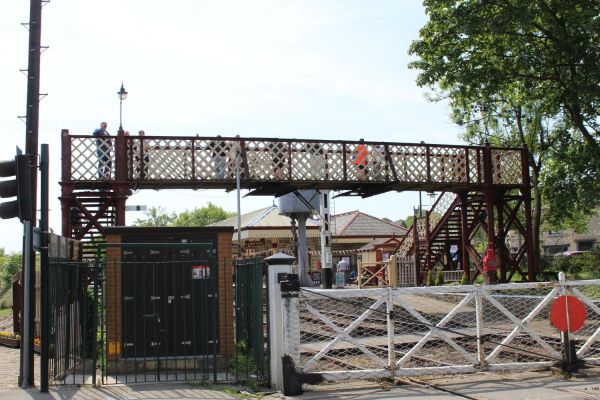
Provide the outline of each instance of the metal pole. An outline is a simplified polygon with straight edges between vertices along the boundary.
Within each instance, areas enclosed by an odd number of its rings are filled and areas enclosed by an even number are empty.
[[[30,318],[32,306],[30,294],[31,289],[30,285],[31,279],[31,270],[30,266],[32,249],[31,248],[31,240],[32,224],[29,220],[25,222],[25,238],[24,261],[24,274],[23,286],[24,294],[23,317],[22,326],[23,324],[21,345],[23,348],[22,358],[23,368],[23,373],[21,387],[25,389],[30,386],[32,386],[31,381],[32,377],[30,373],[32,366],[30,360],[33,350],[28,339],[32,329]]]
[[[122,129],[122,100],[120,97],[120,124],[119,131],[123,130]]]
[[[320,215],[322,216],[321,231],[321,252],[322,274],[322,284],[324,289],[331,289],[332,287],[333,276],[332,271],[332,256],[330,246],[330,233],[329,229],[330,223],[329,196],[329,190],[321,190],[320,209]]]
[[[37,172],[38,150],[39,122],[40,80],[41,38],[41,32],[42,0],[30,0],[29,40],[28,51],[27,87],[26,138],[26,148],[25,152],[29,157],[31,172],[30,180],[31,184],[31,198],[33,211],[37,210]],[[29,257],[30,263],[25,263],[24,268],[29,269],[30,277],[28,283],[29,287],[25,290],[25,295],[30,297],[23,302],[35,305],[35,276],[34,269],[35,255],[32,244],[33,237],[32,230],[35,223],[35,218],[33,223],[26,224],[29,230],[25,235],[27,241],[24,247],[30,252]],[[27,356],[26,363],[28,367],[28,372],[22,371],[23,375],[28,377],[28,382],[23,383],[34,386],[34,356],[32,350]],[[33,328],[28,335],[22,334],[21,343],[26,343],[29,349],[33,349]],[[31,312],[22,315],[27,318],[30,328],[35,326],[35,307]]]
[[[314,286],[308,276],[307,271],[307,254],[306,231],[306,221],[309,215],[304,213],[298,213],[298,260],[300,283],[301,287]]]
[[[239,147],[236,153],[236,170],[237,192],[237,223],[238,227],[237,231],[238,249],[238,257],[242,258],[241,257],[242,246],[241,237],[241,195],[240,172],[240,164],[239,160],[240,156],[239,151]]]
[[[41,297],[40,301],[41,323],[41,349],[40,372],[40,391],[44,393],[48,393],[49,377],[49,345],[50,340],[49,299],[48,293],[49,273],[48,242],[49,192],[49,148],[48,144],[42,144],[40,165],[41,175],[41,219],[40,223],[41,233],[41,249],[40,258],[41,264],[40,281],[40,293]]]

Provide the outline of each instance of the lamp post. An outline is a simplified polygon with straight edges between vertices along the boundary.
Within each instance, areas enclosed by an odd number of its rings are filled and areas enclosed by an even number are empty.
[[[128,92],[126,92],[122,82],[122,85],[118,94],[120,101],[120,125],[119,130],[120,132],[123,128],[122,127],[122,101],[126,99],[128,94]]]

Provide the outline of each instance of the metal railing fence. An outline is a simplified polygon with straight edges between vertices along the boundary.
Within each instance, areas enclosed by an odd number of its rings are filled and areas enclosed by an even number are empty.
[[[205,252],[211,256],[196,258],[182,248],[210,246],[198,244],[153,245],[131,244],[116,245],[104,244],[108,256],[87,263],[51,259],[50,270],[51,345],[50,350],[51,379],[56,383],[71,384],[105,384],[144,382],[199,380],[225,382],[267,379],[265,339],[263,325],[263,290],[262,265],[260,260],[246,260],[235,269],[231,262],[213,260],[212,250]],[[135,248],[155,248],[160,246],[176,248],[178,255],[173,257],[138,257],[130,251]]]
[[[68,259],[52,258],[49,265],[49,277],[50,281],[48,285],[49,300],[46,306],[49,307],[49,319],[46,323],[50,324],[49,375],[52,380],[67,383],[67,376],[79,367],[85,368],[85,361],[92,348],[92,329],[86,329],[92,321],[93,293],[89,289],[89,280],[94,267],[93,263],[85,262],[74,262]],[[74,374],[71,383],[76,383]]]

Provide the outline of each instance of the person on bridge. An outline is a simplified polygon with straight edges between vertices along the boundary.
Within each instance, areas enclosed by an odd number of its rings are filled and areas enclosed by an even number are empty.
[[[99,137],[96,141],[97,148],[98,164],[98,179],[110,179],[110,175],[112,168],[111,152],[112,148],[112,140],[108,139],[100,139],[100,137],[109,137],[110,135],[107,131],[107,122],[101,122],[100,127],[93,132],[93,136]]]
[[[357,178],[360,180],[364,180],[368,173],[367,167],[368,161],[367,162],[368,153],[367,146],[361,142],[365,141],[360,138],[360,143],[354,151],[353,158],[355,164],[357,168]]]
[[[229,150],[225,142],[221,140],[221,135],[218,135],[217,138],[219,140],[210,142],[210,147],[212,151],[212,155],[214,162],[216,175],[217,179],[221,179],[225,178],[227,155]]]
[[[144,162],[144,177],[147,177],[148,173],[149,155],[150,146],[150,142],[149,140],[144,138],[145,136],[145,132],[144,130],[140,130],[138,134],[141,138],[141,142],[143,158]]]

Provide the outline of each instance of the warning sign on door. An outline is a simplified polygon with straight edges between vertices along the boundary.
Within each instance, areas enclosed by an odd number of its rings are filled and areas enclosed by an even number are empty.
[[[192,275],[193,275],[193,279],[206,279],[210,277],[210,267],[208,266],[193,266]]]

